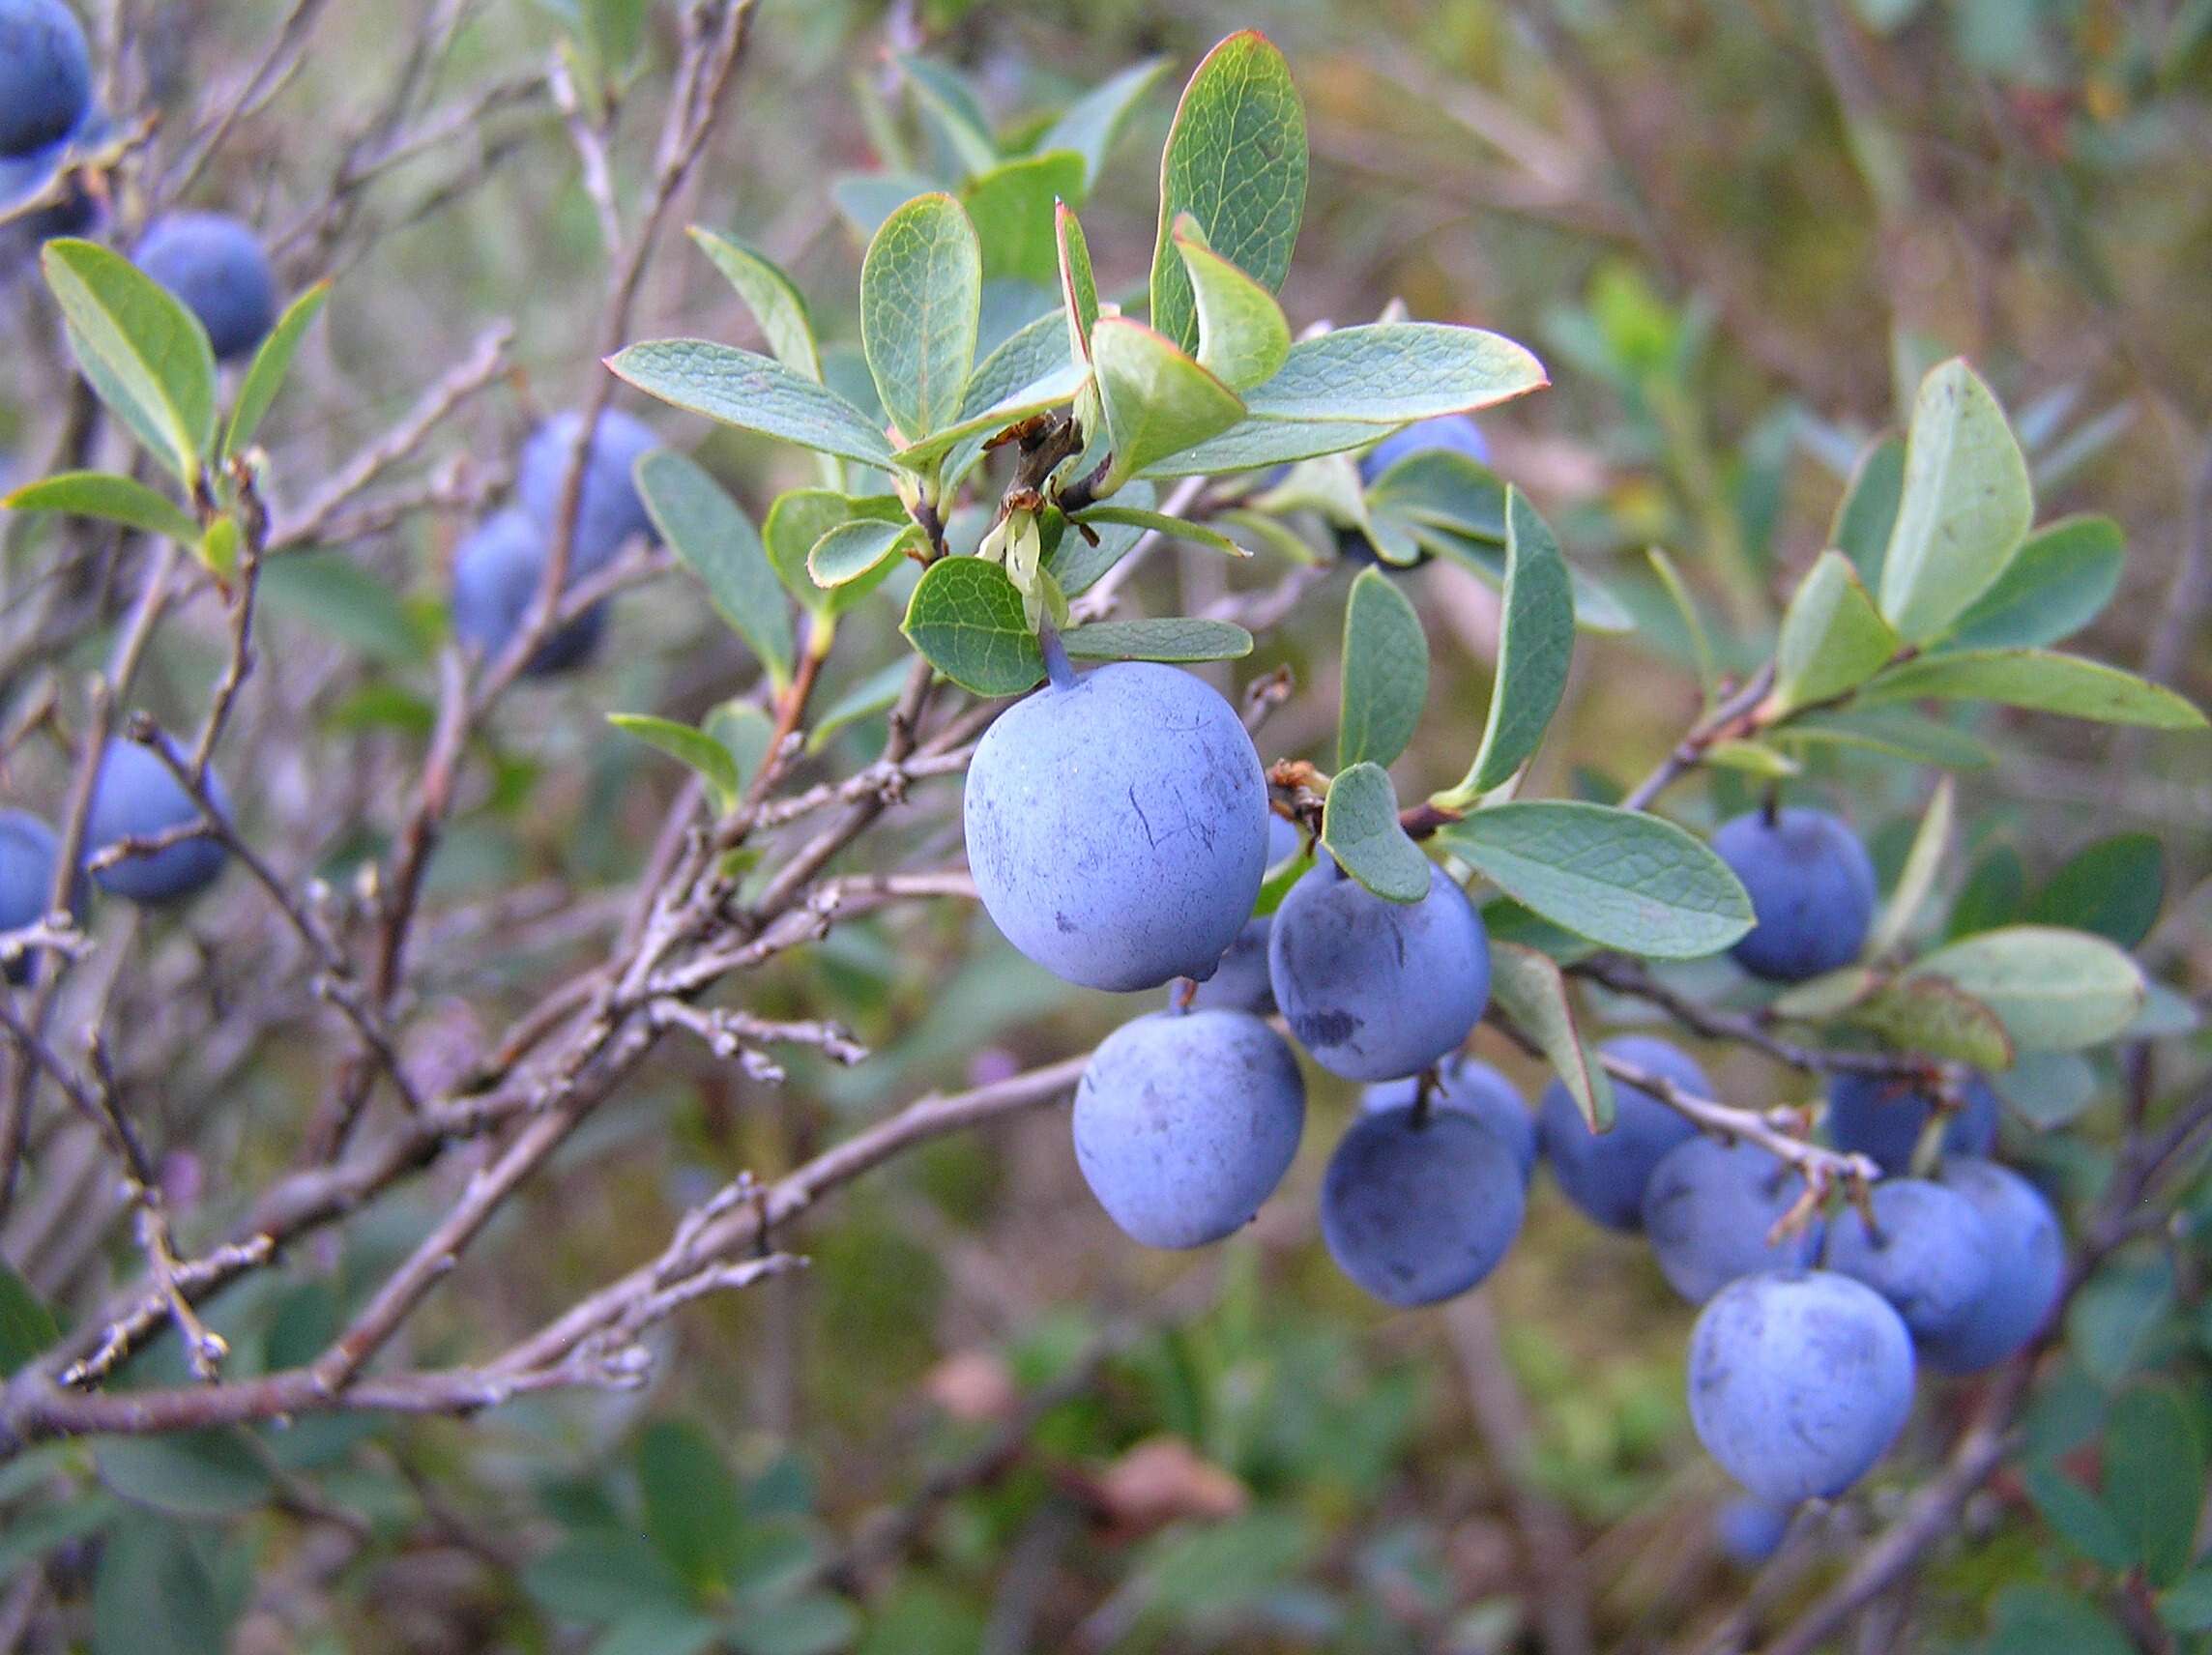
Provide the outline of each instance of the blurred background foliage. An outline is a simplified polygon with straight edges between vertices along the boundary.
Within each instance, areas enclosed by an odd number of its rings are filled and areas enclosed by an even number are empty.
[[[41,1449],[0,1475],[0,1573],[44,1560],[104,1655],[170,1649],[892,1652],[1076,1650],[1569,1651],[1578,1599],[1602,1648],[1689,1647],[1743,1595],[1707,1522],[1727,1489],[1691,1440],[1681,1395],[1685,1312],[1635,1241],[1593,1232],[1543,1190],[1516,1253],[1470,1308],[1392,1317],[1338,1278],[1316,1240],[1312,1192],[1350,1098],[1318,1079],[1305,1152],[1251,1234],[1195,1260],[1138,1251],[1084,1198],[1058,1112],[932,1147],[846,1192],[803,1232],[806,1272],[702,1305],[664,1330],[660,1379],[637,1397],[523,1401],[469,1423],[330,1420],[200,1438]],[[800,279],[825,336],[851,344],[859,246],[838,177],[928,164],[930,136],[895,53],[956,69],[1004,134],[1154,53],[1171,59],[1084,207],[1104,290],[1135,289],[1150,257],[1158,152],[1180,73],[1222,33],[1257,25],[1290,55],[1312,117],[1313,188],[1284,305],[1295,322],[1366,320],[1387,302],[1522,337],[1547,359],[1555,387],[1485,420],[1499,461],[1638,615],[1635,636],[1586,639],[1535,788],[1609,798],[1645,769],[1698,710],[1693,647],[1644,548],[1674,557],[1726,665],[1761,658],[1788,586],[1822,546],[1848,474],[1931,363],[1967,353],[2021,422],[2045,519],[2087,508],[2120,520],[2132,551],[2121,594],[2081,648],[2207,698],[2212,393],[2212,4],[2204,0],[1058,0],[764,1],[732,120],[682,216],[759,244]],[[1062,988],[955,906],[842,931],[758,979],[762,1014],[838,1008],[878,1056],[851,1071],[795,1058],[780,1089],[688,1053],[593,1120],[418,1321],[416,1352],[532,1325],[620,1266],[740,1167],[770,1176],[899,1100],[1079,1051],[1133,1008]],[[602,256],[572,150],[541,95],[487,99],[466,160],[426,156],[374,186],[385,227],[339,281],[297,394],[267,432],[279,494],[382,428],[496,315],[514,318],[525,372],[451,446],[486,463],[587,386]],[[2167,1513],[2086,1516],[2035,1468],[2090,1482],[2116,1408],[2203,1453],[2212,1426],[2206,1184],[2163,1236],[2123,1252],[2081,1299],[2030,1408],[2022,1455],[1934,1553],[1893,1647],[2030,1651],[2154,1647],[2130,1604]],[[695,716],[753,670],[672,581],[624,603],[602,667],[509,706],[437,867],[438,901],[457,913],[502,889],[620,902],[675,778],[597,716],[619,707]],[[2212,779],[2200,742],[1988,712],[1966,724],[1998,761],[1962,778],[1966,849],[1945,875],[1961,929],[2038,912],[2087,924],[2062,870],[2115,833],[2142,912],[2111,920],[2185,994],[2212,986]],[[388,538],[271,567],[272,653],[337,648],[367,664],[312,708],[331,742],[418,743],[426,726],[444,560],[464,522],[424,518]],[[305,210],[358,94],[410,40],[385,6],[336,6],[301,75],[243,124],[203,192],[281,227]],[[566,36],[589,95],[636,101],[615,171],[646,167],[671,9],[638,0],[486,0],[470,10],[441,83],[456,91],[527,78]],[[453,1167],[218,1306],[240,1373],[308,1351],[442,1206]],[[1410,574],[1436,653],[1427,743],[1407,759],[1420,789],[1453,781],[1474,738],[1495,645],[1495,601],[1450,567]],[[180,108],[249,59],[285,8],[188,0],[140,9],[159,96]],[[1778,1620],[1909,1494],[1972,1397],[1938,1385],[1867,1495],[1826,1515],[1769,1608]],[[1268,758],[1310,750],[1326,735],[1341,585],[1324,586],[1236,677],[1289,664],[1302,692],[1265,731]],[[302,1082],[277,1055],[245,1075],[197,1150],[214,1188],[251,1188]],[[1843,750],[1807,787],[1844,802],[1895,874],[1933,775]],[[650,275],[641,334],[755,341],[716,272],[672,233]],[[2007,1123],[2013,1156],[2064,1195],[2097,1186],[2126,1104],[2112,1064],[2067,1137]],[[722,431],[702,451],[758,514],[805,462]],[[1182,612],[1253,574],[1196,555],[1148,571],[1139,604]],[[1747,1055],[1712,1053],[1722,1095],[1747,1105],[1810,1101],[1810,1084]],[[20,322],[21,372],[0,390],[0,446],[43,440],[44,369]],[[860,611],[830,671],[834,695],[891,659],[889,605]],[[576,946],[543,916],[514,920],[508,966],[518,991]],[[155,698],[203,683],[220,644],[181,635],[156,655]],[[391,815],[364,798],[357,831],[323,848],[334,878],[380,848]],[[950,810],[905,812],[882,836],[925,853],[956,842]],[[1749,797],[1725,777],[1671,800],[1703,827]],[[880,720],[831,738],[847,760],[873,754]],[[183,1379],[172,1338],[133,1377]],[[1531,1066],[1486,1033],[1484,1052],[1534,1089]],[[2199,1034],[2162,1085],[2207,1067]]]

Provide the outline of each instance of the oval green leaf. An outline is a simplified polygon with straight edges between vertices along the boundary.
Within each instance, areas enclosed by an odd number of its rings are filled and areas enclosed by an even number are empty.
[[[1062,635],[1063,648],[1072,659],[1137,660],[1182,663],[1242,658],[1255,647],[1252,635],[1238,624],[1216,620],[1173,617],[1092,623],[1072,628]]]
[[[1441,800],[1450,808],[1463,808],[1510,778],[1536,751],[1563,694],[1569,673],[1575,631],[1575,603],[1568,569],[1550,527],[1518,489],[1507,489],[1507,527],[1499,658],[1483,737],[1474,762],[1464,781]]]
[[[1292,346],[1291,328],[1272,292],[1208,247],[1194,220],[1185,214],[1178,218],[1173,238],[1192,286],[1199,322],[1198,363],[1233,389],[1242,391],[1266,382],[1281,368]]]
[[[628,384],[670,404],[730,425],[873,467],[886,468],[892,462],[891,443],[861,411],[824,386],[771,358],[710,341],[673,338],[631,345],[607,361],[606,366]]]
[[[1244,415],[1244,405],[1236,393],[1159,333],[1123,317],[1102,316],[1092,333],[1092,360],[1105,418],[1113,443],[1113,463],[1099,492],[1108,493],[1153,463],[1186,450],[1233,427]]]
[[[1898,509],[1883,558],[1880,579],[1880,609],[1906,642],[1919,643],[1940,634],[1988,590],[2016,553],[2032,521],[2033,502],[2025,459],[1993,392],[1962,358],[1933,369],[1920,386],[1908,432]]]
[[[826,589],[843,586],[865,575],[909,545],[921,542],[922,532],[917,524],[863,520],[839,525],[823,535],[809,550],[805,566],[815,584]]]
[[[1823,551],[1793,595],[1782,625],[1776,655],[1775,707],[1784,711],[1828,700],[1865,683],[1890,662],[1901,645],[1896,632],[1882,617],[1849,561],[1841,552]]]
[[[2197,729],[2205,726],[2205,715],[2177,693],[2111,666],[2081,657],[2037,649],[1948,652],[1918,657],[1881,674],[1859,694],[1863,705],[1926,699],[1985,701],[2102,722],[2166,729]]]
[[[1037,638],[1027,624],[1021,595],[1002,566],[978,557],[956,556],[939,560],[924,572],[910,600],[901,630],[939,673],[972,693],[988,697],[1016,696],[1035,686],[1046,675]]]
[[[1405,322],[1364,325],[1335,330],[1293,345],[1280,371],[1246,398],[1254,417],[1299,421],[1349,421],[1393,424],[1487,407],[1546,386],[1549,379],[1536,356],[1510,338],[1476,329],[1435,323]]]
[[[1412,602],[1385,574],[1370,566],[1353,581],[1346,604],[1342,639],[1337,764],[1341,769],[1363,762],[1387,767],[1404,752],[1415,733],[1426,700],[1430,655],[1420,621]]]
[[[1606,945],[1652,958],[1697,958],[1721,951],[1745,934],[1754,922],[1750,900],[1736,878],[1703,842],[1663,818],[1585,801],[1517,801],[1483,810],[1442,830],[1441,841],[1516,900],[1554,923]]]
[[[1615,1116],[1613,1083],[1593,1049],[1581,1035],[1576,1006],[1558,963],[1536,948],[1493,937],[1490,946],[1492,1002],[1536,1045],[1566,1088],[1592,1133],[1611,1129]]]
[[[1981,933],[1945,946],[1921,960],[1901,983],[1906,990],[1931,977],[1949,984],[1992,1008],[2020,1051],[2075,1051],[2108,1041],[2127,1029],[2145,1000],[2145,984],[2140,971],[2129,956],[2107,940],[2081,932],[2038,925],[2017,925]]]
[[[198,543],[202,532],[199,524],[178,505],[129,477],[107,473],[71,472],[31,483],[0,499],[0,508],[28,513],[48,512],[81,516],[118,523],[187,545]]]
[[[1338,773],[1330,783],[1324,806],[1322,843],[1345,873],[1375,895],[1408,905],[1422,900],[1429,893],[1432,864],[1400,825],[1397,798],[1387,772],[1373,762],[1360,762]]]
[[[306,333],[328,300],[332,284],[327,279],[311,285],[287,309],[255,353],[234,403],[223,446],[225,455],[239,454],[249,444],[286,380],[298,349]]]
[[[764,255],[731,239],[695,224],[687,232],[727,279],[750,310],[775,359],[797,373],[818,382],[822,377],[818,343],[802,295],[787,275]]]
[[[957,419],[973,367],[980,324],[982,261],[976,231],[959,203],[946,193],[931,192],[906,202],[878,227],[863,260],[860,286],[860,320],[863,351],[885,409],[907,443],[917,442]]]
[[[96,390],[117,389],[139,417],[150,421],[162,437],[156,456],[189,483],[212,447],[215,431],[215,361],[204,327],[179,301],[120,254],[92,242],[60,237],[41,248],[41,267],[69,325],[73,348],[97,360],[100,372],[84,362]]]
[[[1283,285],[1302,214],[1308,175],[1307,134],[1303,107],[1282,54],[1264,35],[1248,30],[1222,40],[1197,67],[1183,92],[1163,152],[1157,232],[1150,283],[1151,325],[1186,353],[1199,347],[1198,316],[1189,276],[1172,242],[1178,216],[1188,213],[1213,250],[1273,293]]]

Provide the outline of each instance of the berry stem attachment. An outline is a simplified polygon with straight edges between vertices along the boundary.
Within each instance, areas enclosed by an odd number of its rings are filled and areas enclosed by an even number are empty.
[[[1432,1116],[1434,1096],[1441,1085],[1440,1065],[1432,1064],[1418,1074],[1409,1125],[1412,1130],[1419,1131],[1426,1127]]]
[[[1077,680],[1058,628],[1048,622],[1039,627],[1037,637],[1049,682],[1055,689],[1065,690],[1075,688]]]

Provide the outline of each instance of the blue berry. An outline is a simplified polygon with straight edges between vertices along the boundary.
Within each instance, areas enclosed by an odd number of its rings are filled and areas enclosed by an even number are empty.
[[[1753,975],[1776,981],[1800,981],[1848,965],[1857,957],[1871,926],[1877,891],[1875,871],[1864,846],[1842,820],[1819,810],[1788,807],[1772,816],[1758,810],[1730,821],[1713,835],[1713,850],[1739,878],[1751,899],[1757,922],[1730,952]]]
[[[1162,1012],[1140,1017],[1109,1035],[1095,1051],[1078,1086],[1071,1121],[1080,1171],[1108,1215],[1131,1237],[1153,1248],[1191,1248],[1220,1239],[1246,1224],[1281,1180],[1295,1155],[1304,1118],[1304,1086],[1295,1059],[1283,1039],[1260,1019],[1231,1011]]]

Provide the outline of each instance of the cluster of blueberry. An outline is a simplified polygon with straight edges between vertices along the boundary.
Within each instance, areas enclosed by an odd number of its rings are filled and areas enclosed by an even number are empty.
[[[58,237],[99,234],[107,218],[105,185],[73,167],[74,158],[104,145],[117,134],[114,123],[95,99],[89,48],[81,24],[64,0],[0,0],[0,219],[17,249]],[[131,249],[132,260],[200,318],[218,361],[240,361],[249,356],[276,324],[278,287],[268,256],[253,229],[237,218],[215,213],[178,210],[152,220]],[[52,199],[11,219],[9,210],[42,195]]]
[[[1534,1118],[1505,1076],[1461,1053],[1487,1004],[1491,967],[1482,917],[1440,867],[1421,901],[1400,905],[1369,893],[1321,851],[1268,917],[1252,916],[1265,876],[1307,853],[1292,824],[1271,814],[1262,761],[1232,706],[1192,675],[1156,663],[1114,663],[1078,675],[1048,647],[1050,683],[1002,716],[979,742],[966,780],[964,835],[983,906],[1015,946],[1069,982],[1121,992],[1179,983],[1167,1007],[1128,1022],[1099,1045],[1078,1088],[1071,1125],[1081,1172],[1109,1216],[1139,1242],[1181,1249],[1220,1240],[1250,1220],[1293,1164],[1305,1120],[1305,1085],[1275,1016],[1322,1069],[1367,1085],[1361,1113],[1335,1148],[1322,1181],[1320,1221],[1328,1251],[1353,1282],[1392,1306],[1427,1305],[1468,1291],[1493,1271],[1517,1237],[1539,1156],[1570,1202],[1602,1227],[1644,1234],[1668,1282],[1702,1309],[1690,1350],[1692,1419],[1715,1459],[1771,1509],[1843,1493],[1887,1449],[1908,1413],[1917,1363],[1949,1374],[1986,1369],[2024,1346],[2059,1292],[2061,1241],[2052,1208],[2025,1179],[1993,1163],[1997,1100],[1977,1077],[1952,1098],[1940,1170],[1906,1177],[1940,1084],[1873,1068],[1837,1077],[1826,1116],[1833,1147],[1865,1154],[1889,1173],[1866,1204],[1823,1215],[1800,1204],[1797,1173],[1765,1147],[1712,1139],[1652,1091],[1620,1084],[1611,1129],[1593,1134],[1562,1082],[1548,1088]],[[1746,886],[1758,919],[1733,955],[1755,976],[1798,981],[1856,959],[1871,925],[1877,881],[1864,848],[1840,820],[1815,810],[1758,811],[1722,828],[1714,846]],[[1628,1035],[1603,1048],[1625,1066],[1703,1099],[1716,1095],[1699,1064],[1665,1040]]]
[[[177,902],[201,891],[218,876],[228,854],[220,840],[207,831],[201,809],[167,762],[147,745],[117,738],[103,751],[82,834],[86,865],[121,848],[124,855],[93,871],[90,880],[107,894],[149,907]],[[51,913],[59,850],[58,836],[47,823],[26,811],[0,810],[0,933],[30,927]],[[205,792],[224,822],[230,820],[228,796],[212,769],[205,773]],[[86,882],[81,869],[73,882],[69,907],[80,916],[87,903]],[[7,965],[7,980],[19,984],[30,975],[29,957],[18,957]],[[177,769],[189,769],[189,756],[161,738]]]
[[[543,582],[583,415],[569,410],[547,419],[531,434],[520,454],[514,502],[480,523],[456,548],[452,574],[452,616],[456,637],[484,660],[497,659],[521,627]],[[631,536],[654,538],[655,532],[633,480],[636,460],[661,444],[650,427],[626,413],[610,409],[599,415],[585,460],[565,585],[565,591],[605,568]],[[605,629],[606,606],[602,600],[550,634],[523,668],[535,677],[581,667],[592,657]]]

